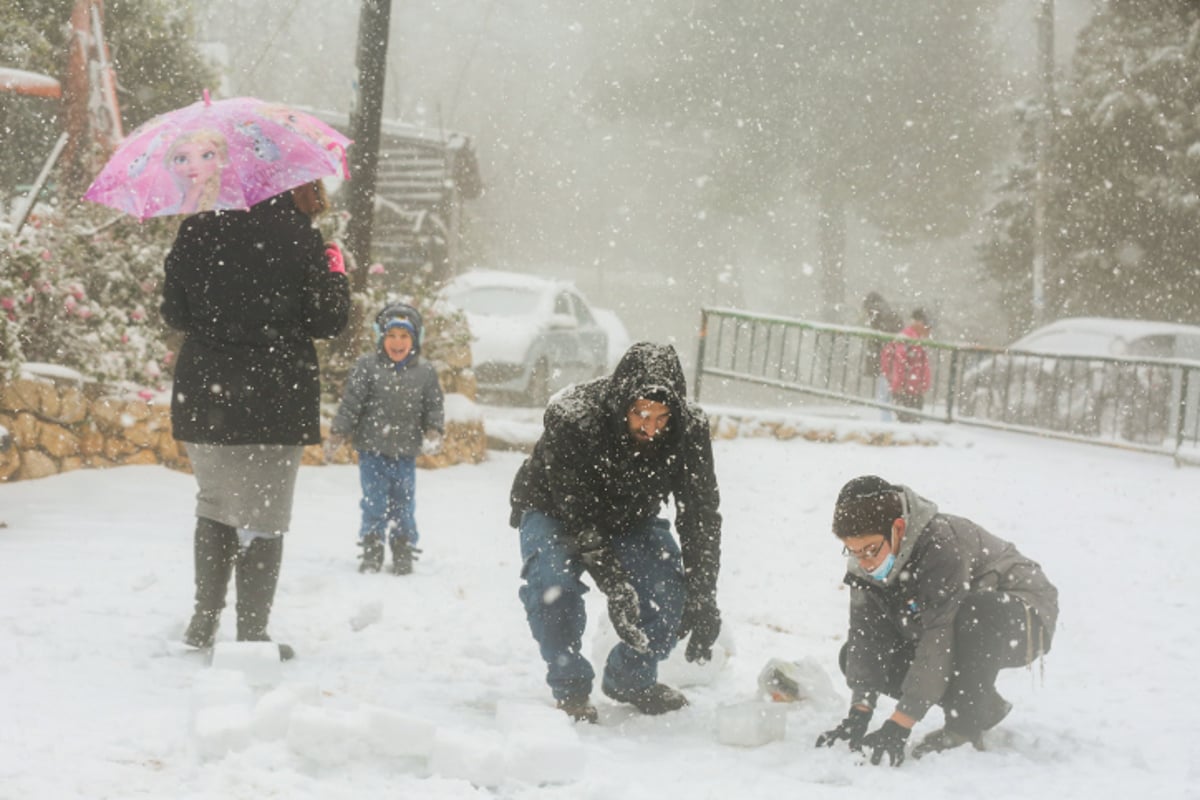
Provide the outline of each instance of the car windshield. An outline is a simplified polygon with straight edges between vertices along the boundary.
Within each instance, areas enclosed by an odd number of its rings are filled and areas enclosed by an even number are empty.
[[[450,301],[465,312],[482,316],[513,317],[529,315],[537,309],[539,294],[526,288],[511,286],[482,286],[466,288],[449,296]]]

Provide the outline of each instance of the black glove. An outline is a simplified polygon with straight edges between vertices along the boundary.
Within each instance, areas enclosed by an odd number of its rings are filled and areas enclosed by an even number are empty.
[[[642,653],[649,652],[649,643],[647,635],[639,626],[640,615],[638,606],[639,600],[635,589],[627,582],[622,582],[612,586],[605,592],[607,599],[609,617],[620,639],[635,650]]]
[[[852,705],[846,717],[839,726],[820,735],[816,741],[816,747],[833,747],[839,740],[847,740],[850,749],[856,751],[861,749],[863,740],[873,713],[873,709],[863,709]]]
[[[586,569],[595,582],[597,587],[607,598],[609,616],[614,628],[621,640],[637,651],[644,653],[649,651],[649,639],[639,626],[640,616],[638,595],[612,553],[604,548],[583,551],[580,555]]]
[[[884,754],[888,754],[890,766],[899,767],[905,759],[905,744],[912,731],[889,719],[880,728],[864,737],[861,742],[863,748],[871,751],[870,764],[875,765],[880,764]]]
[[[678,635],[679,640],[690,635],[685,655],[688,662],[707,663],[712,657],[712,646],[716,641],[720,631],[721,623],[720,613],[714,598],[709,595],[693,595],[690,591],[684,607]]]

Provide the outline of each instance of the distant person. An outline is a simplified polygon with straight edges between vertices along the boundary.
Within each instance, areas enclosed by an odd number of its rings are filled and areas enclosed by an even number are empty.
[[[628,349],[611,375],[568,388],[549,402],[542,435],[515,477],[511,493],[512,525],[519,528],[523,585],[519,591],[533,636],[547,665],[546,680],[560,709],[577,721],[597,722],[598,714],[590,699],[595,672],[581,651],[586,619],[582,573],[586,571],[606,598],[609,617],[620,639],[607,656],[601,684],[604,695],[654,716],[686,706],[684,694],[657,681],[658,666],[688,634],[687,661],[708,661],[721,626],[716,594],[720,560],[721,518],[708,421],[704,413],[686,400],[685,377],[673,347],[640,341]],[[679,542],[672,535],[669,521],[659,517],[664,501],[674,496]]]
[[[186,645],[205,649],[213,644],[231,576],[236,570],[237,640],[270,642],[267,627],[280,573],[284,533],[289,529],[297,476],[304,446],[320,443],[320,368],[313,339],[334,337],[346,326],[350,305],[349,286],[337,245],[326,246],[311,220],[327,208],[323,188],[318,181],[264,200],[248,210],[199,213],[183,221],[165,263],[162,314],[168,325],[185,333],[172,383],[171,418],[174,438],[184,443],[198,486],[194,542],[195,611],[183,637]],[[295,654],[289,645],[278,644],[283,660]]]
[[[888,342],[881,350],[880,363],[881,373],[887,379],[892,404],[919,411],[923,408],[925,395],[932,386],[932,377],[928,355],[924,347],[914,342],[899,339]],[[900,332],[901,337],[911,340],[927,340],[932,335],[932,325],[929,317],[923,309],[913,310],[911,323]],[[920,415],[897,411],[897,419],[902,422],[920,422]]]
[[[899,334],[904,327],[904,322],[901,316],[893,310],[882,295],[875,291],[870,291],[864,299],[862,309],[865,326],[881,333],[892,335]],[[874,379],[875,400],[881,404],[889,401],[890,391],[887,379],[882,373],[880,359],[882,349],[885,343],[882,339],[872,338],[865,344],[863,359],[863,374]],[[882,408],[881,413],[881,421],[891,421],[893,414],[888,408]]]
[[[1057,592],[1038,564],[1022,555],[1014,546],[966,518],[940,513],[936,505],[905,486],[891,484],[876,475],[864,475],[846,483],[837,497],[832,528],[849,560],[844,582],[851,587],[849,633],[838,659],[852,693],[851,708],[842,724],[818,737],[817,746],[831,746],[844,739],[852,750],[867,749],[874,765],[886,755],[893,766],[900,766],[912,728],[936,704],[945,712],[944,727],[927,735],[913,750],[914,758],[967,744],[983,750],[982,734],[1004,719],[1012,707],[994,688],[999,669],[1026,666],[1050,649],[1058,615]],[[899,700],[890,718],[872,734],[866,732],[880,693]]]
[[[420,538],[415,518],[416,458],[423,450],[436,452],[444,432],[444,400],[435,368],[419,358],[423,323],[416,309],[404,303],[392,303],[383,308],[376,317],[378,340],[374,351],[359,357],[350,374],[340,406],[331,426],[331,440],[336,445],[350,437],[357,452],[362,496],[362,518],[358,538],[361,549],[360,572],[379,572],[385,559],[385,544],[391,547],[394,575],[411,574]]]

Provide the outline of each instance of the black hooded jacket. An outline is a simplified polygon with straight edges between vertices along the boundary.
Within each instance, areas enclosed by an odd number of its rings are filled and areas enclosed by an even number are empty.
[[[686,401],[686,383],[678,357],[672,346],[643,342],[632,345],[611,375],[568,388],[551,402],[545,413],[543,434],[515,477],[511,495],[514,528],[525,510],[538,510],[562,522],[569,536],[591,529],[608,539],[626,534],[635,524],[657,515],[673,494],[676,504],[676,524],[690,591],[714,595],[719,568],[721,527],[718,486],[714,472],[709,424],[702,410]],[[626,415],[631,403],[640,398],[662,399],[672,412],[666,430],[651,444],[640,444],[629,434]]]

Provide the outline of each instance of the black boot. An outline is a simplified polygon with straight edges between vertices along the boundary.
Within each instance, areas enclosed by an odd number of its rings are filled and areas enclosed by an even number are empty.
[[[412,573],[414,563],[420,550],[412,546],[406,537],[401,536],[393,539],[391,545],[393,560],[393,574],[398,575],[407,575]]]
[[[656,683],[642,689],[630,691],[619,691],[608,686],[602,685],[602,691],[609,697],[617,701],[631,704],[643,714],[650,715],[659,715],[680,709],[688,705],[687,697],[680,692],[662,683]]]
[[[237,562],[237,611],[238,641],[270,642],[267,627],[279,576],[282,556],[283,536],[255,537],[251,543],[239,556]],[[278,647],[281,660],[288,660],[296,655],[289,645],[279,643]]]
[[[359,544],[362,550],[359,572],[379,572],[384,562],[385,552],[383,535],[374,533],[364,537]]]
[[[557,700],[556,707],[560,710],[564,711],[573,721],[594,724],[598,724],[598,711],[586,695]]]
[[[194,536],[195,608],[193,616],[184,634],[183,641],[190,647],[207,648],[213,645],[221,613],[224,607],[228,584],[238,552],[238,538],[235,528],[204,517],[198,517]]]

